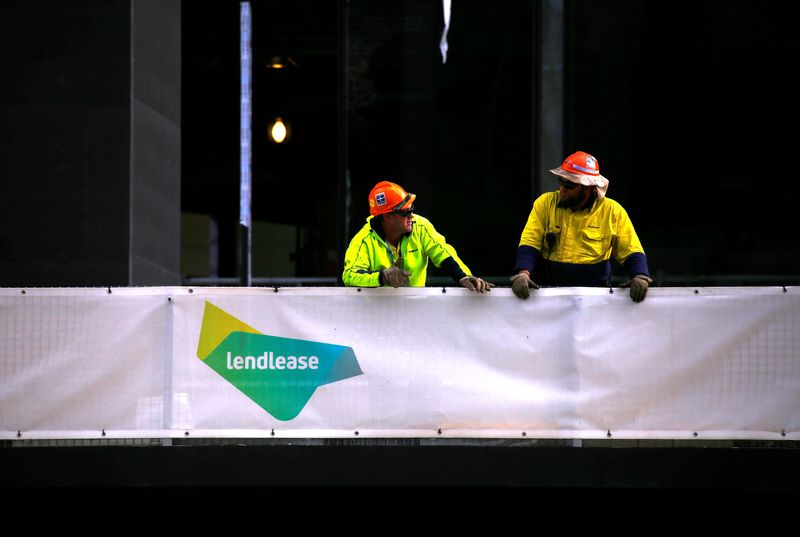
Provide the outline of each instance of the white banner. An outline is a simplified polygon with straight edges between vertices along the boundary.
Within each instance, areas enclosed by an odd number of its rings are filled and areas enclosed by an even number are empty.
[[[438,437],[800,439],[800,295],[795,288],[653,288],[644,302],[634,305],[626,290],[571,288],[537,290],[527,302],[515,298],[506,287],[481,297],[460,288],[390,289],[311,288],[183,288],[65,289],[0,289],[0,438],[269,437]]]

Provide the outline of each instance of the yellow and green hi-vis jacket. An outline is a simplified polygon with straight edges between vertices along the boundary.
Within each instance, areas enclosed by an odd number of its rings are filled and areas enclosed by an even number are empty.
[[[403,235],[396,250],[385,240],[379,220],[372,216],[368,217],[366,223],[351,241],[346,253],[342,278],[345,286],[370,287],[377,287],[381,285],[380,272],[395,263],[397,255],[403,256],[403,269],[410,271],[409,285],[415,287],[425,286],[429,258],[436,267],[442,268],[457,282],[465,276],[472,276],[471,272],[458,256],[454,248],[446,242],[445,237],[438,233],[430,221],[417,214],[413,214],[413,230]]]

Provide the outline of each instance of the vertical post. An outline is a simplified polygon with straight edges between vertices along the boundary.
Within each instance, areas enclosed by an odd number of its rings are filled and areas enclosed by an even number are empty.
[[[350,187],[350,181],[348,159],[348,92],[348,29],[349,0],[338,0],[338,28],[337,32],[338,44],[337,55],[338,65],[337,73],[338,77],[337,92],[337,122],[338,126],[337,147],[337,255],[338,264],[337,282],[341,283],[341,270],[343,266],[345,251],[349,241]]]
[[[173,376],[174,366],[174,312],[173,307],[174,303],[172,296],[168,296],[165,312],[165,324],[164,375],[162,415],[162,433],[167,434],[174,429],[174,412],[173,408],[174,396]],[[166,437],[161,440],[161,445],[168,446],[172,445],[172,437]]]
[[[251,272],[251,226],[252,222],[251,211],[251,98],[251,11],[249,2],[240,2],[240,65],[241,69],[240,92],[240,210],[239,224],[241,233],[241,286],[250,287],[252,283]]]
[[[557,183],[553,175],[544,171],[560,164],[564,156],[564,77],[565,41],[564,0],[546,0],[538,4],[540,10],[533,15],[538,17],[538,64],[534,79],[538,84],[538,91],[534,92],[538,97],[534,107],[536,117],[534,118],[535,140],[533,169],[534,187],[534,198],[547,191],[554,189]]]

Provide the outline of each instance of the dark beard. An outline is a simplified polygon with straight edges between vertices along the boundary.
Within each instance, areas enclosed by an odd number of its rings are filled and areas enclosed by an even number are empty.
[[[562,201],[560,199],[557,205],[558,208],[573,208],[579,205],[583,202],[583,198],[574,198]]]
[[[574,198],[563,201],[559,200],[557,203],[557,208],[567,208],[572,209],[576,207],[580,206],[584,203],[584,199],[586,200],[585,207],[591,207],[592,204],[597,195],[592,191],[587,198]]]

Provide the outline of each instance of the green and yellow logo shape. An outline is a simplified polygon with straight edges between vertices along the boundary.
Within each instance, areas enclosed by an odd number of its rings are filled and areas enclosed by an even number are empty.
[[[275,418],[284,421],[294,419],[302,410],[310,399],[317,387],[362,374],[353,349],[349,347],[318,342],[265,335],[214,305],[206,301],[196,356]]]

